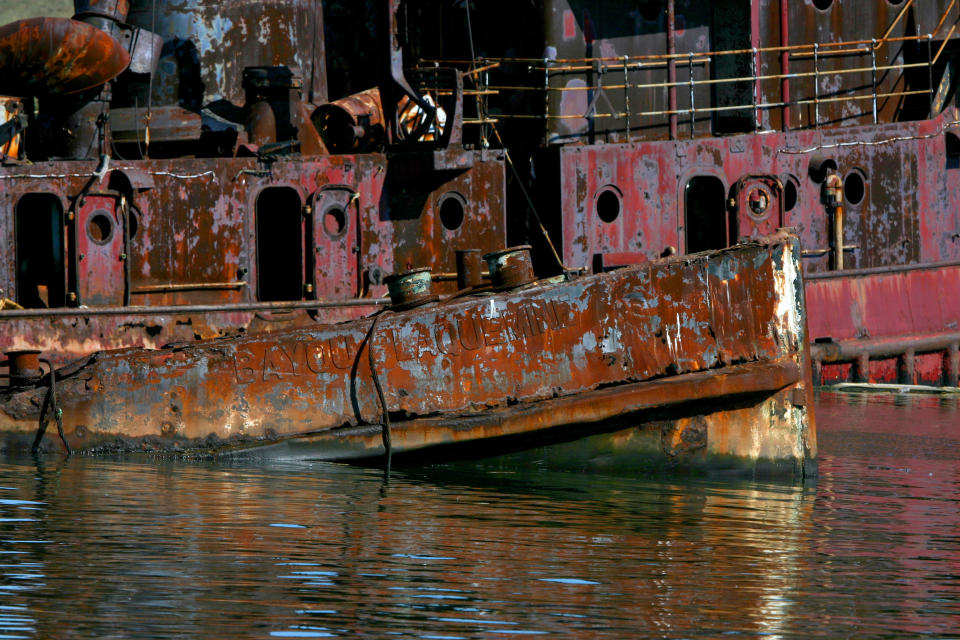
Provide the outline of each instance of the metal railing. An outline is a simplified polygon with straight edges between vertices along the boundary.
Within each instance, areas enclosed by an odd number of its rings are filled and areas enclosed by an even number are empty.
[[[465,74],[475,88],[464,93],[476,101],[475,117],[465,118],[464,125],[483,125],[505,120],[544,120],[545,139],[549,140],[550,122],[566,120],[622,120],[624,126],[605,131],[622,131],[628,140],[635,129],[665,124],[651,120],[672,116],[689,116],[691,138],[696,134],[697,115],[707,118],[726,111],[752,112],[755,129],[763,130],[763,112],[783,109],[783,127],[788,128],[790,109],[807,107],[813,110],[812,121],[800,128],[816,128],[830,123],[822,120],[821,108],[840,103],[867,103],[868,108],[856,117],[870,117],[876,124],[887,100],[927,95],[932,113],[937,88],[933,86],[933,70],[960,24],[960,12],[947,27],[948,18],[958,0],[952,0],[941,16],[934,30],[925,34],[890,37],[915,0],[908,0],[880,39],[758,47],[716,51],[610,57],[557,59],[513,58],[483,58],[471,61],[421,61],[421,64],[459,66],[468,70]],[[489,98],[507,93],[543,93],[543,109],[509,112],[500,105],[500,112],[490,112]],[[716,104],[714,98],[697,103],[698,89],[713,89],[732,84],[750,88],[751,101],[735,104]],[[710,66],[728,56],[749,56],[750,74],[727,77],[710,77]],[[586,91],[590,97],[584,113],[556,113],[553,96]],[[637,74],[669,68],[687,69],[686,78],[672,81],[639,81]],[[924,61],[904,62],[903,47],[909,43],[928,47]],[[909,88],[905,72],[927,68],[927,87]],[[812,94],[788,100],[790,81],[805,81],[812,86]],[[859,86],[823,88],[824,77],[859,80]],[[676,95],[682,91],[688,95],[683,107],[634,109],[630,105],[677,104]],[[763,73],[763,56],[777,55],[782,73]],[[826,60],[858,56],[862,63],[826,69]],[[571,75],[592,80],[580,86],[558,86],[558,78]],[[764,84],[781,83],[778,100],[765,99]],[[802,61],[813,69],[789,72],[787,60]],[[622,92],[621,107],[614,107],[610,92]],[[540,81],[527,83],[515,82],[519,74]],[[491,82],[491,74],[502,73],[503,82]],[[942,41],[934,53],[933,42],[942,36]],[[600,109],[604,96],[607,109]],[[869,75],[869,83],[861,80]]]

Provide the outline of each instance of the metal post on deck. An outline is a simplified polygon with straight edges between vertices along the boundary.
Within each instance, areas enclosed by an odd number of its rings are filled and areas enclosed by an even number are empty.
[[[928,85],[929,89],[928,94],[928,101],[929,105],[928,110],[928,117],[932,118],[934,115],[935,90],[932,81],[932,68],[933,64],[932,49],[932,33],[927,33],[927,45],[928,61],[927,65],[928,77]]]
[[[548,66],[549,62],[548,57],[543,59],[544,71],[544,98],[545,102],[544,107],[544,144],[545,146],[549,145],[549,109],[550,103],[549,70]]]
[[[623,56],[624,64],[624,88],[625,120],[626,138],[629,143],[630,138],[631,124],[630,120],[629,81],[629,57],[625,55]]]
[[[814,42],[814,95],[815,117],[815,128],[818,128],[820,119],[819,114],[819,72],[818,68],[819,50],[819,44]]]
[[[873,124],[878,124],[878,108],[877,85],[877,75],[876,52],[877,40],[872,38],[871,47],[872,79],[873,94],[872,97],[872,114]]]
[[[690,136],[692,140],[695,136],[695,119],[694,76],[694,53],[690,51],[688,64],[689,80],[690,110]]]
[[[677,103],[676,80],[676,62],[673,56],[676,51],[675,10],[675,0],[667,0],[667,40],[668,66],[668,97],[669,127],[670,139],[676,140],[678,136]]]
[[[758,76],[759,76],[759,52],[757,47],[753,47],[752,66],[754,86],[753,91],[753,105],[756,131],[762,130],[762,124],[760,116],[759,105],[760,100],[759,96],[760,88]]]
[[[782,109],[782,129],[785,131],[790,129],[790,98],[789,75],[789,17],[788,0],[780,0],[780,29],[781,33],[780,44],[784,48],[781,53],[781,99],[783,104]]]

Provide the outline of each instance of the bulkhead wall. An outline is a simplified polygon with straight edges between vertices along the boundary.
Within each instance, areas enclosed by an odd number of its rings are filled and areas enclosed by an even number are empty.
[[[153,85],[153,101],[154,105],[177,104],[185,92],[196,91],[202,96],[202,105],[224,99],[236,105],[244,104],[243,71],[246,67],[285,66],[303,76],[303,98],[316,104],[327,102],[327,90],[322,6],[320,0],[191,0],[131,0],[129,23],[159,34],[164,40],[163,54]]]

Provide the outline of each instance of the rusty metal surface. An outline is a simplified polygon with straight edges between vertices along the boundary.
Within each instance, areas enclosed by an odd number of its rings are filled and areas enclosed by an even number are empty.
[[[121,197],[129,198],[131,222],[129,287],[132,305],[207,305],[257,302],[265,287],[281,284],[258,282],[258,250],[299,252],[311,270],[295,277],[291,299],[348,300],[361,296],[384,297],[383,274],[427,265],[439,272],[455,271],[457,249],[472,247],[490,250],[504,245],[503,163],[494,152],[476,152],[473,167],[467,172],[434,173],[429,165],[372,155],[322,157],[306,161],[297,158],[273,162],[267,170],[254,159],[224,159],[121,162],[79,202],[73,223],[66,220],[69,260],[79,304],[88,306],[122,304],[125,281]],[[12,239],[14,218],[25,194],[50,194],[65,216],[72,211],[70,199],[83,191],[97,163],[38,163],[27,172],[18,167],[0,168],[0,226]],[[86,320],[77,312],[82,323],[71,337],[66,325],[19,321],[15,328],[1,317],[0,350],[33,343],[51,355],[157,343],[144,334],[131,342],[97,320]],[[311,207],[300,238],[291,238],[287,248],[263,246],[270,239],[256,235],[258,217],[266,224],[281,215],[300,220],[307,205]],[[0,289],[6,297],[16,298],[16,247],[11,243],[0,246]],[[460,193],[467,207],[459,228],[447,229],[437,217],[440,200],[448,193]],[[405,180],[400,184],[387,184],[397,162],[405,164]],[[206,322],[229,332],[224,313]],[[453,291],[453,283],[437,283],[441,291]],[[328,312],[323,316],[331,321],[345,318]],[[159,324],[174,325],[169,314]],[[102,331],[84,329],[91,322]]]
[[[195,0],[191,2],[174,2],[167,0],[132,0],[128,21],[132,24],[162,36],[166,46],[153,87],[153,102],[160,105],[179,104],[187,97],[201,106],[224,99],[238,106],[244,104],[243,69],[250,67],[282,66],[302,73],[305,99],[319,105],[327,101],[327,82],[323,14],[316,0],[265,0],[258,2],[243,0]]]
[[[944,168],[946,139],[959,115],[952,107],[934,121],[806,132],[780,133],[670,142],[642,142],[619,145],[572,146],[538,156],[537,176],[554,175],[558,178],[563,232],[564,261],[570,266],[590,265],[594,254],[633,253],[639,259],[655,258],[668,244],[686,250],[694,225],[707,223],[696,216],[686,196],[689,183],[698,178],[716,179],[718,193],[707,204],[722,217],[727,211],[727,194],[736,195],[735,185],[745,176],[756,176],[760,166],[767,180],[779,180],[792,194],[788,202],[781,202],[779,189],[770,189],[773,199],[763,216],[739,214],[739,205],[728,214],[750,220],[739,227],[739,237],[765,230],[783,211],[780,225],[798,228],[805,249],[804,269],[811,274],[830,270],[831,222],[821,198],[822,185],[810,171],[817,152],[830,154],[842,176],[856,175],[863,185],[862,196],[857,203],[845,198],[845,267],[854,269],[956,260],[960,258],[960,176],[954,169]],[[617,214],[609,221],[601,217],[598,207],[601,194],[612,191],[617,194]]]
[[[32,18],[0,26],[0,93],[7,95],[30,96],[71,94],[98,87],[120,74],[130,63],[130,55],[119,42],[100,30],[85,23],[64,18]]]
[[[796,241],[785,235],[713,254],[669,259],[559,284],[537,284],[504,294],[480,293],[377,318],[375,330],[371,318],[339,325],[214,341],[153,351],[128,350],[99,354],[61,370],[56,387],[68,439],[77,449],[110,446],[118,439],[166,438],[183,446],[259,444],[343,427],[379,424],[381,411],[371,380],[371,360],[382,382],[386,403],[403,447],[426,446],[446,440],[449,433],[463,442],[509,433],[494,415],[457,427],[455,420],[426,438],[412,420],[434,416],[455,417],[540,403],[545,410],[556,398],[568,403],[549,422],[535,413],[514,423],[524,432],[561,424],[567,410],[571,420],[595,421],[649,406],[658,393],[664,406],[712,397],[721,416],[727,396],[753,394],[753,431],[765,443],[774,413],[778,444],[771,449],[800,460],[814,451],[812,417],[787,388],[808,389],[803,306]],[[3,430],[32,432],[46,388],[42,385],[3,396]],[[759,441],[743,442],[718,426],[717,441],[736,440],[730,453],[749,457]],[[658,391],[644,390],[636,383],[675,376],[677,383],[659,383]],[[789,453],[781,441],[788,424],[794,429]],[[575,400],[578,394],[595,392],[598,403]],[[783,412],[770,412],[770,402],[789,408]],[[687,383],[680,378],[701,371]]]
[[[957,284],[960,280],[960,263],[919,266],[911,269],[879,269],[809,278],[806,284],[810,336],[817,344],[813,344],[813,357],[820,381],[826,383],[853,380],[863,382],[892,382],[957,386],[958,366],[955,356],[960,339],[960,300],[957,295]]]

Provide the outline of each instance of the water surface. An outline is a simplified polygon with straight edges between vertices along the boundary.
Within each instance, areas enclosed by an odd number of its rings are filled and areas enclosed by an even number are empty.
[[[693,637],[960,637],[960,416],[956,400],[822,394],[818,402],[821,452],[819,480],[805,486],[669,476],[615,476],[494,461],[393,472],[388,484],[379,471],[326,463],[190,462],[90,458],[0,459],[0,638],[317,638],[326,637],[489,638],[539,635],[576,638]]]

